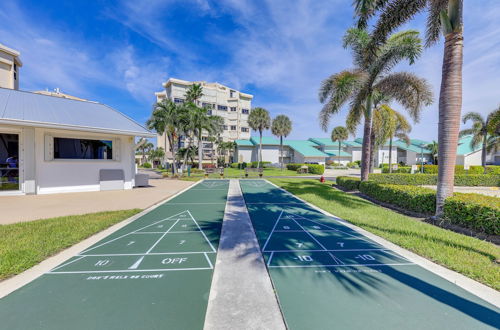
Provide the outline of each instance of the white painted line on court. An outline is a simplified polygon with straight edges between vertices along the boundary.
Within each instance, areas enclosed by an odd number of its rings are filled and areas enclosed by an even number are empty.
[[[209,251],[197,251],[195,252],[157,252],[159,253],[152,252],[146,255],[149,255],[147,256],[164,255],[173,255],[194,254],[199,254],[208,253],[212,254],[217,252]],[[130,253],[124,254],[114,253],[116,254],[110,253],[112,254],[87,254],[82,256],[85,257],[91,257],[112,256],[142,256],[147,254],[145,253]]]
[[[201,270],[211,270],[212,268],[207,267],[204,267],[200,268],[181,268],[159,269],[148,269],[126,270],[120,270],[86,271],[75,271],[53,272],[48,272],[45,274],[85,274],[108,273],[122,273],[149,272],[153,272],[174,271],[178,271]]]
[[[177,220],[161,237],[154,243],[146,253],[147,254],[149,254],[158,243],[165,237],[168,233],[180,220]]]
[[[302,250],[292,250],[294,249],[286,250],[272,250],[262,251],[266,253],[273,252],[279,253],[294,252],[354,252],[375,251],[382,251],[386,252],[390,251],[390,250],[386,248],[383,248],[379,249],[338,249],[318,250],[310,250],[306,249]],[[393,255],[398,257],[403,258],[403,257],[397,255]]]
[[[271,262],[272,258],[274,254],[274,251],[272,252],[271,253],[268,260],[267,266],[269,266]]]
[[[323,244],[317,240],[314,236],[307,231],[294,219],[292,219],[301,229],[317,243],[322,249],[326,251],[327,250],[325,246],[324,248]]]
[[[413,263],[391,263],[389,264],[343,264],[325,265],[321,264],[317,265],[285,265],[275,266],[271,265],[268,267],[273,268],[309,268],[330,267],[365,267],[386,266],[413,266],[417,264]]]
[[[189,210],[188,209],[188,214],[189,214],[196,225],[202,234],[205,239],[208,243],[213,251],[213,252],[217,252],[216,251],[211,242],[206,236],[202,229],[200,227],[197,222],[194,218]]]
[[[127,269],[137,269],[143,260],[144,258],[144,256],[141,257],[130,267]]]
[[[78,258],[69,262],[63,264],[57,267],[52,269],[51,271],[53,271],[61,268],[73,263],[82,259],[86,257],[84,256],[79,256]]]
[[[282,210],[275,223],[273,227],[271,232],[267,238],[267,239],[262,249],[262,251],[265,251],[268,243],[272,234],[274,231],[283,213],[283,210]]]
[[[213,266],[207,254],[205,252],[204,255],[206,259],[209,264],[211,269],[213,269]]]

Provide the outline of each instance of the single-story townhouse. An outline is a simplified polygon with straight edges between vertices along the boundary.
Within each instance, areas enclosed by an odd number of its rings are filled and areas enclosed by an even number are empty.
[[[306,140],[293,140],[283,139],[283,163],[300,163],[313,162],[323,164],[331,161],[338,162],[338,142],[334,142],[329,138],[310,138]],[[410,145],[401,140],[394,140],[392,144],[392,162],[413,165],[424,163],[432,163],[433,160],[431,150],[426,147],[430,142],[417,139],[410,139]],[[470,148],[471,136],[464,136],[459,141],[457,152],[457,165],[481,165],[481,146],[475,149]],[[252,137],[248,140],[236,140],[237,147],[233,159],[238,162],[246,162],[257,161],[259,137]],[[344,165],[348,163],[361,160],[362,146],[362,138],[357,138],[351,141],[345,141],[341,142],[340,163]],[[263,137],[263,161],[279,163],[279,139],[272,137]],[[389,160],[389,141],[380,147],[375,155],[375,167],[379,166],[383,163],[387,164]],[[487,159],[487,164],[500,164],[500,153],[488,154]]]
[[[326,160],[331,156],[317,148],[317,144],[309,140],[289,140],[285,139],[283,142],[283,163],[316,163],[325,164]],[[250,162],[258,160],[258,155],[260,139],[259,137],[252,137],[248,140],[236,140],[236,146],[233,159],[238,162]],[[262,137],[262,155],[263,161],[268,161],[272,163],[279,163],[280,157],[279,149],[280,143],[279,139],[272,137]]]
[[[135,159],[135,151],[138,146],[135,142],[135,137],[153,138],[157,135],[152,133],[136,122],[111,107],[95,102],[75,100],[10,89],[0,88],[0,194],[40,194],[105,190],[110,189],[130,189],[134,187],[136,170]]]

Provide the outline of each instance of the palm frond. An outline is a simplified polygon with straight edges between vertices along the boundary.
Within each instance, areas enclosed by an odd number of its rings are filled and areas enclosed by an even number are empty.
[[[372,34],[375,44],[378,45],[384,42],[391,33],[396,29],[414,17],[419,12],[425,8],[427,4],[427,0],[393,0],[384,6],[383,7],[379,19]]]
[[[438,41],[441,33],[441,12],[447,9],[448,4],[449,0],[428,0],[428,10],[426,26],[426,39],[425,46],[428,47],[432,46],[434,43]]]
[[[473,135],[471,140],[470,145],[472,149],[476,149],[482,144],[483,140],[483,136],[480,134],[477,134]]]
[[[355,12],[355,16],[358,18],[357,25],[358,28],[363,29],[367,27],[369,19],[373,17],[377,11],[383,8],[390,0],[355,0],[354,2]]]
[[[346,31],[343,40],[343,47],[351,49],[353,57],[353,61],[355,65],[361,68],[365,68],[369,66],[370,60],[369,56],[371,55],[367,48],[371,40],[369,33],[363,29],[351,28]]]
[[[482,114],[480,114],[476,112],[467,112],[462,118],[464,124],[469,120],[475,123],[478,122],[484,125],[486,125],[486,123],[481,115]]]
[[[476,131],[475,130],[471,128],[472,129],[465,129],[460,131],[459,133],[459,137],[463,137],[465,136],[472,135],[476,134]]]
[[[500,135],[500,106],[499,108],[488,115],[488,120],[487,118],[488,126],[487,128],[490,135]]]
[[[406,72],[399,72],[390,74],[381,79],[374,87],[377,90],[390,96],[404,107],[414,121],[418,122],[423,107],[432,104],[433,98],[432,89],[425,79],[417,77],[416,75]]]

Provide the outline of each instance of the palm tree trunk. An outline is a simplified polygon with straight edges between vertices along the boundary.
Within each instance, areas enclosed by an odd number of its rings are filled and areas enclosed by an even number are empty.
[[[439,165],[436,201],[436,212],[435,217],[440,218],[443,216],[445,199],[453,194],[454,182],[454,172],[456,161],[456,154],[461,115],[462,101],[462,76],[463,54],[463,36],[462,32],[453,32],[445,35],[445,41],[442,71],[442,78],[439,105],[439,115],[438,144],[440,148],[438,155],[438,161]]]
[[[341,165],[340,163],[341,155],[340,157],[341,149],[341,141],[339,140],[338,155],[338,160],[339,166]]]
[[[200,135],[198,141],[198,161],[199,159],[198,169],[201,170],[204,168],[202,166],[203,156],[202,148],[203,146],[201,134]]]
[[[258,131],[260,132],[260,141],[258,163],[258,168],[260,168],[262,160],[262,131]]]
[[[373,173],[374,172],[375,160],[375,154],[377,151],[375,147],[375,135],[373,131],[373,127],[370,129],[372,129],[370,137],[370,166],[369,173]],[[382,161],[383,163],[383,160]]]
[[[174,139],[173,134],[169,133],[168,135],[168,139],[170,147],[171,148],[169,148],[172,155],[172,161],[173,171],[175,175],[177,173],[177,169],[175,157],[175,150]],[[165,152],[166,154],[166,149]]]
[[[282,172],[284,167],[283,160],[283,136],[280,136],[280,166]]]
[[[487,147],[487,135],[486,131],[483,138],[482,153],[481,158],[481,162],[483,169],[484,172],[482,173],[486,174],[486,165]]]
[[[371,99],[369,96],[366,102],[365,116],[364,130],[363,139],[361,161],[361,181],[367,181],[368,179],[370,163],[370,147],[371,141],[370,143],[371,137]]]
[[[392,137],[391,135],[389,142],[389,173],[392,173]]]

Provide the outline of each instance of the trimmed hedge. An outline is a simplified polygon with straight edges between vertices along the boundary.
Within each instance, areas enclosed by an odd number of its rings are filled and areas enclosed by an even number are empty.
[[[268,166],[272,163],[269,161],[264,161],[260,162],[261,164],[261,168],[265,168],[270,167]],[[255,161],[251,162],[251,168],[257,168],[258,166],[259,161],[258,163],[258,161]]]
[[[369,179],[375,182],[382,184],[409,185],[437,185],[437,175],[429,174],[412,174],[395,173],[391,174],[370,174]],[[455,186],[500,186],[500,175],[471,174],[472,175],[455,175]]]
[[[239,168],[240,168],[240,164],[238,163],[231,163],[230,166],[232,168],[236,168],[234,169]]]
[[[408,210],[425,214],[430,214],[434,213],[436,206],[436,194],[434,190],[427,188],[404,185],[381,184],[371,181],[365,181],[360,183],[359,190],[363,193],[377,200],[393,204]]]
[[[291,164],[287,164],[286,166],[288,170],[297,171],[300,167],[305,166],[309,167],[308,168],[308,173],[321,175],[323,174],[325,169],[324,165],[316,164],[307,164],[289,163]]]
[[[499,235],[500,233],[500,199],[496,197],[476,194],[471,193],[467,194],[459,193],[455,193],[453,197],[446,199],[444,207],[444,216],[450,221],[459,225],[471,228],[490,234]]]
[[[145,168],[152,168],[152,167],[151,163],[147,162],[146,162],[142,164],[142,167]]]
[[[336,178],[336,184],[342,187],[347,190],[359,190],[360,180],[360,178],[343,176],[340,176]]]
[[[411,173],[411,167],[403,166],[398,166],[398,169],[392,171],[392,173]],[[382,173],[391,173],[389,172],[389,168],[388,166],[384,166],[382,169]]]

